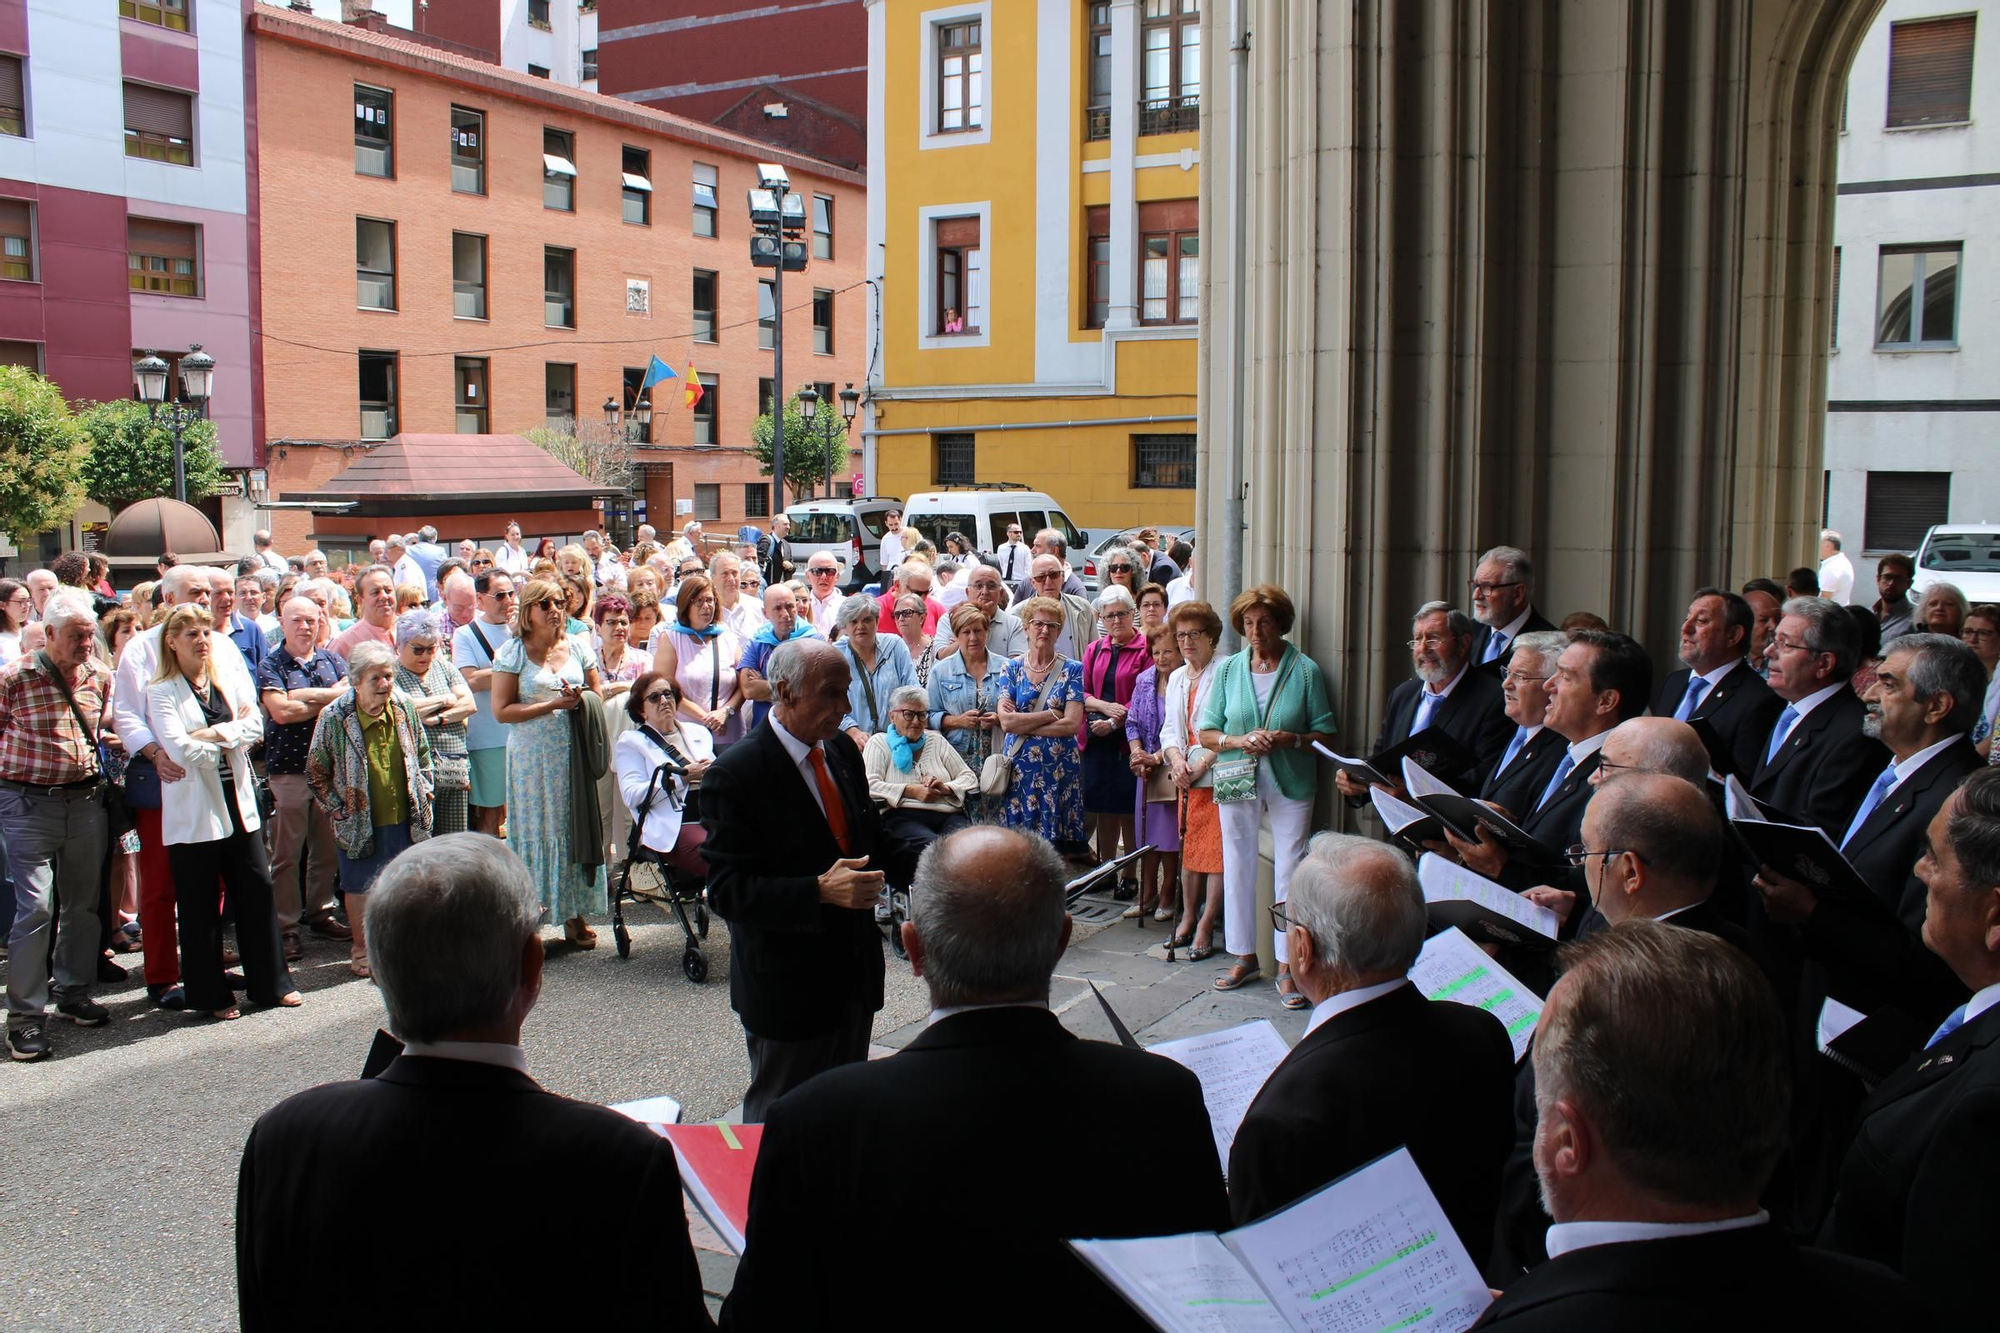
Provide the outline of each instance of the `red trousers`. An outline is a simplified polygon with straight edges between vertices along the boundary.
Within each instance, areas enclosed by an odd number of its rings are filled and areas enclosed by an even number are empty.
[[[172,985],[180,978],[173,871],[162,836],[162,812],[158,809],[135,808],[131,812],[135,818],[141,844],[138,860],[139,919],[143,940],[144,977],[148,986]]]

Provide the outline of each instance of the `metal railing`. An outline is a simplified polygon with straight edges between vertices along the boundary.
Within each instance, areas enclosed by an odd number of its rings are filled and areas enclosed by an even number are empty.
[[[1139,108],[1139,135],[1150,135],[1196,131],[1199,127],[1200,94],[1192,93],[1169,98],[1141,101]]]

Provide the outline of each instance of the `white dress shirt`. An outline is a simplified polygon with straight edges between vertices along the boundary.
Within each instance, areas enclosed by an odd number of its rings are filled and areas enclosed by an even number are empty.
[[[444,1059],[486,1064],[515,1070],[526,1076],[528,1069],[524,1054],[519,1046],[507,1043],[454,1041],[426,1042],[411,1041],[405,1044],[402,1054],[413,1057]]]
[[[1678,1223],[1607,1221],[1581,1221],[1551,1225],[1546,1235],[1546,1251],[1551,1261],[1570,1251],[1594,1246],[1673,1238],[1752,1228],[1766,1224],[1769,1220],[1768,1211],[1761,1210],[1751,1215],[1711,1221]]]
[[[1854,570],[1850,559],[1841,551],[1837,551],[1822,561],[1818,569],[1820,595],[1841,605],[1846,605],[1850,600],[1854,584]]]
[[[1389,994],[1410,983],[1407,978],[1397,978],[1390,981],[1343,992],[1332,996],[1316,1005],[1309,1020],[1306,1032],[1309,1036],[1316,1028],[1337,1015]]]
[[[770,728],[798,769],[805,786],[823,817],[826,811],[815,768],[810,761],[809,755],[821,746],[808,744],[791,734],[777,718],[774,710],[766,715]]]
[[[1168,581],[1166,589],[1170,609],[1188,601],[1194,600],[1196,596],[1191,575],[1183,575]]]
[[[1011,541],[1002,544],[995,553],[1004,582],[1011,588],[1026,576],[1034,555],[1031,548],[1022,541]]]
[[[1427,683],[1423,684],[1412,719],[1409,734],[1414,736],[1427,728],[1431,717],[1442,703],[1447,700],[1473,665],[1468,661],[1461,670],[1440,688],[1435,690]]]
[[[933,1010],[927,1018],[926,1027],[933,1026],[946,1019],[956,1015],[973,1011],[1012,1008],[1026,1008],[1048,1010],[1050,1006],[1045,1002],[1029,1001],[982,1004],[971,1004],[951,1006]]]
[[[1985,987],[1974,993],[1966,1005],[1964,1022],[1969,1023],[1987,1011],[2000,1004],[2000,982]]]
[[[1887,801],[1906,780],[1924,766],[1933,757],[1957,743],[1962,737],[1958,734],[1954,734],[1919,751],[1908,758],[1894,762],[1895,779],[1885,791],[1878,805]]]
[[[1525,627],[1526,623],[1533,611],[1532,602],[1505,626],[1493,627],[1493,633],[1504,636],[1502,651],[1503,655],[1511,647]]]
[[[1604,745],[1610,734],[1607,730],[1585,739],[1571,743],[1567,748],[1568,755],[1571,761],[1572,769],[1579,766],[1590,756],[1598,752]]]
[[[422,588],[428,588],[428,583],[422,565],[407,551],[393,565],[393,577],[397,587],[412,585]]]
[[[885,572],[894,569],[902,562],[905,552],[905,540],[903,531],[889,531],[885,530],[880,539],[879,548],[878,569]]]

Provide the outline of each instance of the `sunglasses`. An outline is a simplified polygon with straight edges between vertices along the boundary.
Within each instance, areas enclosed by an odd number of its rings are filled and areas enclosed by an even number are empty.
[[[662,689],[651,692],[643,696],[642,703],[646,705],[652,705],[670,702],[674,697],[671,691]]]
[[[833,577],[838,573],[837,569],[821,568],[813,568],[808,571],[813,577]]]

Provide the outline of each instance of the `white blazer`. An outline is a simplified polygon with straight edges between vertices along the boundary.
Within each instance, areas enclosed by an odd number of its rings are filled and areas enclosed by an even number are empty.
[[[234,831],[222,790],[221,763],[228,762],[233,777],[234,795],[244,828],[253,832],[261,826],[248,751],[263,737],[263,716],[255,698],[245,696],[229,673],[215,673],[214,678],[231,708],[249,703],[249,715],[219,724],[220,743],[191,739],[191,733],[210,725],[191,688],[183,676],[150,685],[148,692],[149,715],[156,738],[170,759],[187,770],[187,777],[177,782],[162,782],[162,834],[165,845],[218,841]]]
[[[615,765],[620,793],[635,818],[657,767],[668,757],[637,725],[620,735],[615,745]],[[654,796],[637,841],[645,847],[664,854],[673,850],[683,823],[683,808],[668,798],[664,782]],[[691,762],[709,759],[714,756],[713,735],[703,726],[682,726],[678,737],[668,736]],[[672,780],[675,793],[684,802],[688,791],[685,781],[677,778]]]

